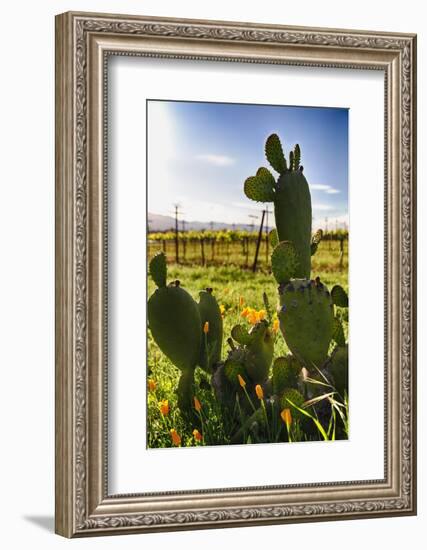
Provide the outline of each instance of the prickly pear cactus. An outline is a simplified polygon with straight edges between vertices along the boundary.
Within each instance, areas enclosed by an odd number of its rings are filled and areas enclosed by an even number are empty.
[[[246,354],[244,348],[237,348],[230,351],[224,365],[224,370],[227,380],[236,386],[239,384],[239,374],[245,381],[249,377],[245,368]]]
[[[294,245],[298,255],[299,260],[299,264],[295,274],[296,278],[309,278],[311,270],[311,245],[312,215],[311,198],[308,184],[302,172],[298,171],[289,171],[281,174],[277,182],[277,187],[274,204],[275,218],[279,241],[291,241]]]
[[[198,305],[201,322],[201,330],[208,324],[208,332],[202,334],[202,339],[200,351],[199,366],[207,372],[212,373],[214,365],[221,360],[223,333],[223,322],[221,312],[217,301],[213,295],[211,287],[199,293],[200,299]]]
[[[287,283],[290,279],[295,277],[298,272],[299,264],[299,258],[294,245],[291,241],[282,241],[274,248],[271,258],[271,263],[273,275],[278,283]]]
[[[329,370],[332,374],[334,386],[341,395],[344,396],[344,392],[348,394],[348,346],[347,345],[343,346],[338,346],[332,354],[329,365]]]
[[[149,328],[154,339],[161,350],[183,373],[178,386],[178,397],[180,406],[184,408],[191,403],[192,395],[192,385],[194,377],[194,370],[199,360],[201,343],[201,320],[198,306],[189,293],[182,288],[177,280],[166,287],[165,259],[164,254],[160,254],[154,257],[150,264],[150,271],[156,284],[161,284],[148,300],[147,311]]]
[[[225,373],[230,382],[236,383],[238,373],[247,381],[257,384],[263,383],[267,379],[274,352],[274,338],[269,328],[268,322],[263,320],[252,327],[249,333],[242,325],[237,325],[233,328],[231,333],[234,340],[240,345],[236,348],[231,350],[225,362]]]
[[[244,190],[247,197],[257,202],[274,202],[274,208],[278,242],[289,241],[293,243],[299,260],[294,276],[298,278],[310,278],[312,246],[311,242],[312,214],[311,198],[308,184],[300,165],[301,152],[298,143],[289,154],[289,165],[285,158],[280,140],[276,134],[271,134],[266,142],[265,149],[267,159],[273,168],[279,175],[278,180],[265,168],[260,168],[255,176],[249,178],[245,181]]]
[[[301,419],[304,415],[292,406],[295,405],[300,408],[301,408],[304,402],[304,398],[302,394],[297,390],[293,388],[286,388],[282,394],[280,400],[280,406],[281,410],[288,408],[291,410],[291,415],[295,418]]]
[[[339,307],[342,307],[347,308],[349,303],[348,298],[348,296],[344,289],[339,285],[336,285],[332,288],[331,293],[333,303]]]
[[[272,379],[273,393],[276,395],[281,395],[287,387],[297,389],[299,380],[301,373],[301,365],[293,355],[289,354],[286,356],[277,358],[274,362],[273,366]]]
[[[314,370],[322,367],[327,357],[329,347],[333,334],[333,327],[334,319],[332,299],[326,286],[321,283],[319,277],[315,280],[295,279],[285,285],[279,286],[280,306],[278,314],[280,322],[280,327],[286,342],[291,351],[308,370]]]

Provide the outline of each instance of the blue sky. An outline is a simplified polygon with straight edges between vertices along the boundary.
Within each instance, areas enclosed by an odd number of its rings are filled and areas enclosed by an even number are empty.
[[[347,109],[186,102],[148,101],[148,209],[150,213],[170,215],[175,202],[180,204],[184,219],[192,221],[238,223],[250,223],[249,215],[259,214],[264,206],[247,199],[243,192],[243,183],[248,176],[253,175],[260,166],[269,167],[264,154],[265,139],[272,133],[279,134],[286,156],[296,143],[300,144],[305,175],[310,185],[313,205],[313,227],[323,227],[327,216],[331,228],[348,222],[348,113]]]

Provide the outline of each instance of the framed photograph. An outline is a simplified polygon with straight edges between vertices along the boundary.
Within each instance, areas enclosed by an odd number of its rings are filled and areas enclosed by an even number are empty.
[[[416,36],[406,34],[68,12],[56,17],[56,533],[69,537],[407,515],[416,514]]]

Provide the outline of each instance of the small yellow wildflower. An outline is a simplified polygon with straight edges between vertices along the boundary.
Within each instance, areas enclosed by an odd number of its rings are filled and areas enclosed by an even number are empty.
[[[282,419],[287,426],[288,430],[292,423],[292,419],[291,410],[288,408],[282,409],[281,416]]]
[[[149,379],[148,382],[148,387],[151,392],[155,391],[157,386],[157,382],[153,379]]]
[[[273,332],[276,333],[278,332],[280,324],[278,319],[275,319],[273,323]]]
[[[243,377],[239,374],[237,376],[240,386],[243,388],[246,386],[246,382]]]
[[[181,444],[181,438],[179,434],[177,433],[175,429],[171,429],[170,432],[170,434],[173,445],[178,446]]]
[[[207,320],[204,324],[203,329],[204,334],[207,334],[209,331],[209,323]]]
[[[199,400],[195,395],[194,398],[194,407],[198,413],[199,411],[200,413],[202,406]]]
[[[222,303],[219,307],[221,315],[223,316],[225,312],[225,307]]]
[[[200,433],[198,429],[194,429],[192,433],[195,440],[198,441],[202,441],[203,437],[201,433]]]
[[[169,409],[170,411],[168,400],[163,400],[158,403],[158,404],[160,411],[163,416],[167,416],[169,413]]]
[[[263,389],[262,389],[261,385],[257,384],[255,387],[256,394],[259,400],[262,400],[264,397]]]

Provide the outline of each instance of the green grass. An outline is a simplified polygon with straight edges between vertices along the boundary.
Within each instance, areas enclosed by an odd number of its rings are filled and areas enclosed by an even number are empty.
[[[156,382],[155,390],[148,391],[147,431],[149,447],[168,447],[172,445],[170,433],[170,429],[175,429],[181,438],[181,446],[206,444],[229,444],[234,421],[229,414],[225,416],[210,387],[208,376],[198,368],[196,374],[196,393],[202,405],[201,414],[184,418],[178,409],[175,391],[180,374],[178,370],[160,351],[148,330],[148,378]],[[268,269],[259,270],[256,274],[237,265],[197,266],[169,264],[168,269],[168,280],[179,279],[183,287],[197,300],[199,291],[207,287],[212,287],[219,304],[224,305],[224,343],[235,323],[246,322],[240,315],[244,305],[258,310],[263,308],[263,291],[267,294],[273,312],[277,303],[277,285]],[[318,276],[331,289],[334,284],[340,284],[348,292],[347,267],[347,257],[344,258],[344,270],[337,270],[339,251],[322,242],[317,253],[313,258],[313,275]],[[274,357],[278,357],[287,353],[287,347],[279,330],[276,340]],[[167,400],[169,405],[169,413],[162,416],[158,403],[163,400]],[[204,440],[198,443],[193,435],[194,428],[204,433]],[[347,336],[348,310],[341,310],[343,314],[344,328]],[[149,277],[149,296],[155,291],[155,286]],[[298,427],[297,422],[293,427],[293,442],[297,436]],[[225,342],[223,349],[223,359],[227,355],[228,347]],[[239,415],[239,410],[235,410],[235,415]],[[253,437],[247,442],[254,442]]]

